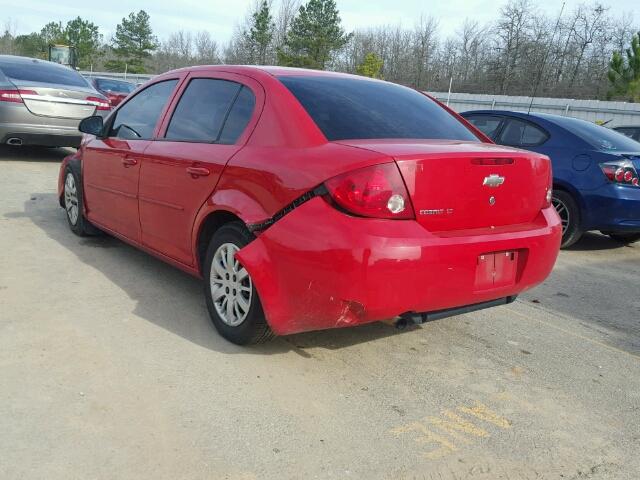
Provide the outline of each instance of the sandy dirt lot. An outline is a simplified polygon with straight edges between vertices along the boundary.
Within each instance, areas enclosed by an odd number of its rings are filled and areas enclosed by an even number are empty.
[[[220,338],[209,322],[199,281],[111,237],[79,238],[70,233],[55,194],[57,171],[65,150],[0,149],[0,478],[5,479],[361,479],[638,479],[640,462],[640,245],[625,248],[598,234],[590,234],[571,250],[563,251],[549,281],[511,305],[438,321],[402,331],[385,324],[284,337],[259,347],[239,348]]]

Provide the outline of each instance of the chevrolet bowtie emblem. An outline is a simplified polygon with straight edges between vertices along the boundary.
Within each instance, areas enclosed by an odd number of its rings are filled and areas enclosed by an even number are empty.
[[[504,177],[497,174],[490,174],[490,175],[484,178],[483,185],[486,186],[493,187],[497,187],[503,184],[505,180],[505,178]]]

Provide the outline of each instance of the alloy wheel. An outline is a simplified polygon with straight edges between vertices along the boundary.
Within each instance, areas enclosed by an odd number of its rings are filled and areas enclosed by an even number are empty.
[[[218,314],[224,323],[230,326],[235,327],[243,323],[247,317],[251,306],[253,288],[251,279],[247,271],[235,258],[235,253],[240,250],[234,243],[223,243],[216,251],[213,258],[210,276],[210,286],[213,303]]]
[[[64,197],[65,208],[70,222],[74,227],[77,223],[79,215],[78,198],[77,189],[74,177],[72,173],[68,173],[65,180]]]
[[[566,232],[569,225],[570,219],[570,215],[569,210],[565,204],[559,199],[554,197],[552,200],[552,203],[561,220],[562,228],[562,233],[564,236]]]

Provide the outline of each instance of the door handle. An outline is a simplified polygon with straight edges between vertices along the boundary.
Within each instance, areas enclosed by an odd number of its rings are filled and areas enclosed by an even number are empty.
[[[189,174],[194,178],[202,176],[207,176],[210,174],[210,170],[204,167],[187,167],[186,170],[188,174]]]
[[[129,168],[128,167],[137,165],[138,161],[134,158],[127,156],[126,156],[122,159],[122,163],[125,168]]]

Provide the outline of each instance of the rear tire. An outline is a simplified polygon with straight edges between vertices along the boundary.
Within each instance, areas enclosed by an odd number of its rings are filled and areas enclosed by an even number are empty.
[[[576,243],[582,237],[583,233],[580,229],[580,213],[576,202],[570,194],[562,190],[553,190],[552,203],[562,221],[562,237],[561,248],[566,248]]]
[[[206,253],[203,271],[205,296],[208,310],[211,320],[220,335],[231,342],[241,346],[266,342],[274,336],[266,320],[257,291],[247,271],[235,258],[235,253],[255,239],[241,222],[231,222],[220,227],[213,236]]]
[[[72,232],[81,237],[85,236],[98,235],[102,233],[86,219],[84,215],[83,193],[81,179],[74,169],[67,165],[65,172],[65,179],[63,193],[61,203],[66,212],[67,221]]]
[[[640,233],[633,233],[629,234],[623,233],[608,233],[609,237],[615,241],[627,245],[636,242],[640,240]]]

